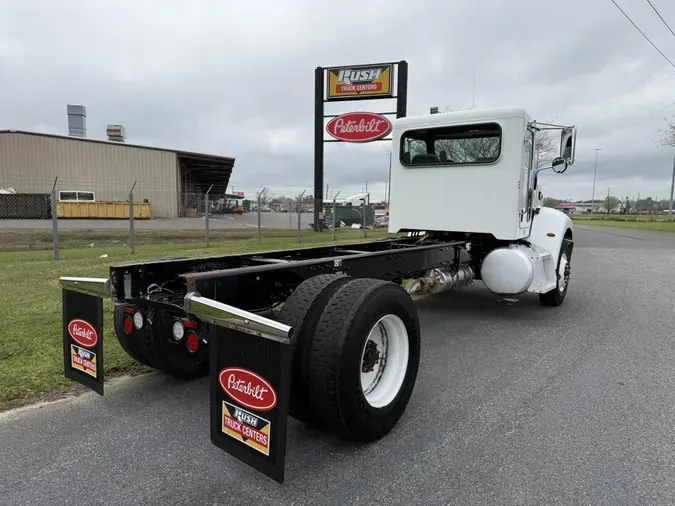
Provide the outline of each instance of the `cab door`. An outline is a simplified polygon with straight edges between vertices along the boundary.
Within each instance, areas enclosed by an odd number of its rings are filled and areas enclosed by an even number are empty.
[[[532,210],[532,200],[531,200],[533,180],[534,167],[535,141],[535,131],[529,126],[525,131],[522,154],[523,153],[521,173],[519,184],[519,202],[518,221],[520,230],[529,230],[531,224]]]

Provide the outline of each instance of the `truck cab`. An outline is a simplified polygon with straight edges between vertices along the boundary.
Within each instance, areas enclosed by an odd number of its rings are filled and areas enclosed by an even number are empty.
[[[393,233],[422,231],[447,238],[471,237],[478,248],[485,248],[485,255],[476,254],[475,274],[495,293],[510,295],[528,291],[544,294],[563,283],[561,265],[567,268],[573,237],[572,222],[566,214],[554,209],[542,207],[543,195],[537,177],[541,170],[551,169],[563,173],[574,161],[576,128],[533,121],[524,109],[515,107],[498,108],[453,112],[396,119],[392,132],[392,165],[391,169],[389,231]],[[549,167],[537,168],[535,164],[536,141],[541,130],[560,130],[560,152]]]
[[[535,148],[537,130],[541,129],[522,108],[511,107],[444,113],[397,119],[394,124],[392,136],[393,150],[391,176],[389,232],[417,230],[492,234],[497,240],[515,240],[527,238],[530,234],[536,209],[541,207],[542,193],[536,185]],[[573,163],[575,130],[561,127],[566,150],[562,151],[563,141],[561,137],[561,157],[566,154],[566,166]]]

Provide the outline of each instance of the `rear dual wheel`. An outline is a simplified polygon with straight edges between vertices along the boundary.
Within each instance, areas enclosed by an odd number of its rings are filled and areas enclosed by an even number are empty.
[[[297,410],[290,415],[336,433],[346,439],[370,441],[383,437],[394,427],[407,407],[416,380],[420,354],[420,332],[418,316],[411,298],[400,286],[390,282],[372,279],[352,279],[337,275],[329,283],[330,275],[323,278],[327,288],[319,289],[319,281],[306,280],[285,303],[295,305],[294,296],[299,293],[313,293],[314,297],[307,305],[312,316],[301,320],[300,325],[295,325],[297,340],[294,344],[291,399]],[[280,319],[287,324],[292,320],[280,312]],[[297,406],[302,406],[302,415],[298,416]],[[316,286],[314,292],[305,288],[312,285]]]

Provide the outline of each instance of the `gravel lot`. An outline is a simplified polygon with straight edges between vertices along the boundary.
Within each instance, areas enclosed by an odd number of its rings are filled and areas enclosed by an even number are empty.
[[[675,234],[578,226],[569,297],[561,308],[544,308],[533,295],[501,300],[480,286],[417,301],[423,330],[423,351],[418,382],[406,414],[392,433],[376,444],[353,446],[289,420],[286,484],[279,485],[215,448],[209,441],[207,379],[185,383],[157,374],[117,381],[107,389],[105,398],[92,395],[0,415],[0,503],[4,505],[43,504],[258,504],[460,504],[589,504],[598,505],[675,504],[675,333],[674,328]]]

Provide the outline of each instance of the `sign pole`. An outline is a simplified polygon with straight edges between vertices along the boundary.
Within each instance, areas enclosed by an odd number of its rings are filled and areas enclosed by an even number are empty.
[[[402,60],[397,64],[397,80],[396,117],[399,118],[406,117],[407,113],[407,95],[408,73],[408,65],[406,61]]]
[[[324,122],[324,69],[318,66],[315,70],[315,129],[314,150],[315,154],[314,165],[314,232],[320,232],[320,216],[323,206],[323,185],[324,163],[324,134],[323,130]]]
[[[314,176],[314,230],[320,233],[322,224],[320,218],[323,210],[324,146],[324,142],[368,142],[385,140],[390,131],[363,138],[354,137],[352,130],[340,130],[344,122],[354,121],[358,124],[369,124],[371,129],[375,128],[386,121],[391,129],[391,123],[383,116],[396,114],[396,118],[407,117],[408,65],[405,59],[397,62],[379,63],[334,67],[316,67],[315,71]],[[361,112],[325,116],[324,111],[326,102],[344,102],[377,99],[396,99],[396,112],[371,113]],[[326,117],[333,118],[325,127],[334,139],[324,141],[324,121]],[[394,68],[396,68],[396,94],[393,89]],[[390,194],[390,184],[386,191]]]

